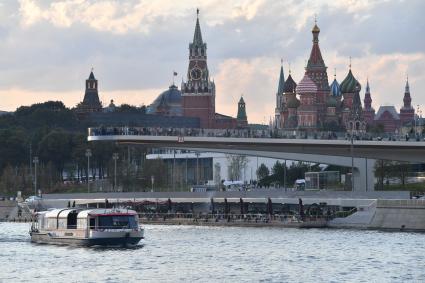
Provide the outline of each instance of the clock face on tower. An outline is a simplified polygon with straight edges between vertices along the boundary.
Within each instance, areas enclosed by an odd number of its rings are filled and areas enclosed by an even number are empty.
[[[191,68],[190,75],[191,79],[196,80],[200,80],[202,76],[202,70],[196,67],[192,69]]]

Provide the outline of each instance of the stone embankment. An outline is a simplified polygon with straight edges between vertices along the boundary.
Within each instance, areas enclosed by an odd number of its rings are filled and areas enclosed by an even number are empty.
[[[7,221],[9,217],[13,212],[17,205],[17,202],[13,201],[6,200],[2,200],[1,202],[0,200],[0,221]]]
[[[370,206],[359,206],[356,213],[344,218],[336,218],[328,222],[328,226],[334,228],[348,228],[371,229],[402,231],[406,231],[425,232],[425,200],[406,199],[404,200],[376,200]]]
[[[368,228],[396,230],[415,231],[425,231],[425,200],[418,200],[413,199],[409,200],[377,200],[376,211],[368,227]]]
[[[5,201],[0,201],[0,221],[21,222],[27,222],[31,221],[32,217],[32,213],[28,207],[25,203],[19,203],[15,201],[3,200]]]

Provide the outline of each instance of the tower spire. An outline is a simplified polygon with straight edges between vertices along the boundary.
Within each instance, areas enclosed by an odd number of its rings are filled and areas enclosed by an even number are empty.
[[[410,93],[410,90],[408,78],[408,74],[407,73],[406,78],[405,93]]]
[[[197,17],[195,29],[193,41],[193,44],[197,46],[201,46],[203,44],[202,35],[199,22],[199,8],[197,8]]]
[[[314,26],[312,30],[313,40],[313,44],[306,68],[309,69],[316,69],[320,68],[322,69],[326,68],[321,52],[319,45],[319,37],[320,29],[317,24],[317,19],[315,15]]]
[[[279,78],[278,89],[277,93],[278,95],[283,94],[284,90],[285,81],[283,67],[283,59],[281,59],[281,65]]]
[[[366,91],[365,89],[366,93],[370,93],[370,88],[368,79],[367,77]]]

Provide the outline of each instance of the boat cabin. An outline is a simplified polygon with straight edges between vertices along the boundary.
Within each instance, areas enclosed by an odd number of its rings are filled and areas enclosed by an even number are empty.
[[[132,210],[122,209],[97,209],[85,210],[73,208],[68,208],[66,209],[56,209],[49,211],[37,212],[35,225],[37,229],[44,230],[63,230],[73,229],[84,230],[127,229],[138,230],[138,216],[136,212]]]

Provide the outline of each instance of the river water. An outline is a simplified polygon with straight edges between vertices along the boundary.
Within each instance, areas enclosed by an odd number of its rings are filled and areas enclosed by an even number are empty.
[[[0,223],[0,282],[207,282],[410,282],[425,282],[425,234],[413,233],[320,229],[249,228],[235,228],[181,226],[145,226],[146,238],[138,249],[123,249],[85,248],[31,244],[28,234],[29,224]]]

